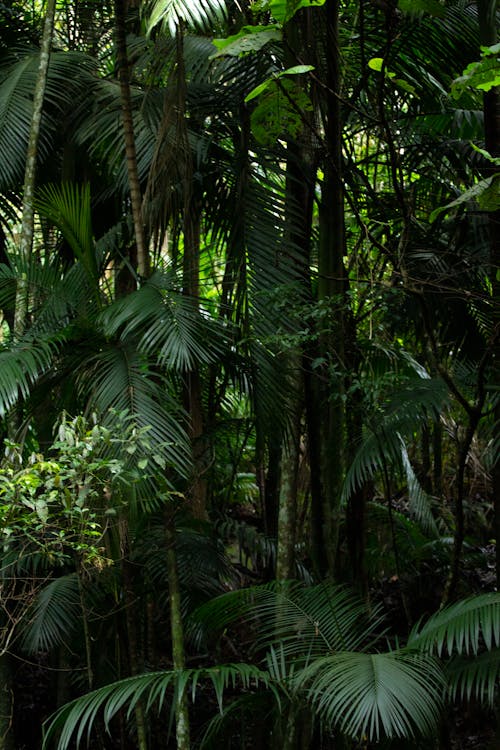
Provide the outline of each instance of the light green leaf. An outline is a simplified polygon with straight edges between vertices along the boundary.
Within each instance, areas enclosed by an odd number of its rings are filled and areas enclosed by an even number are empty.
[[[297,65],[280,72],[274,75],[256,87],[246,96],[244,101],[247,102],[255,98],[268,89],[277,80],[285,76],[302,74],[314,70],[314,66],[310,65]]]
[[[279,23],[284,24],[290,20],[300,9],[309,7],[322,6],[325,2],[325,0],[269,0],[269,9],[272,15]]]
[[[374,57],[376,58],[371,58],[368,62],[368,67],[376,71],[381,72],[384,64],[384,59],[379,57]]]
[[[38,499],[35,503],[35,509],[38,516],[43,523],[46,523],[49,515],[48,507],[46,501],[43,499]]]
[[[500,165],[500,157],[494,157],[485,149],[479,147],[473,143],[471,143],[472,149],[481,154],[485,159],[499,167]]]
[[[459,197],[447,204],[436,209],[430,214],[429,220],[432,224],[440,214],[467,202],[474,201],[480,202],[484,194],[488,194],[488,208],[486,205],[480,206],[485,210],[495,210],[500,204],[500,194],[497,183],[499,175],[494,175],[482,180],[469,189],[462,193]],[[491,196],[489,192],[494,184],[497,191],[497,196],[496,207],[494,201],[491,201]]]
[[[437,17],[444,17],[446,13],[445,7],[437,0],[398,0],[398,5],[399,9],[406,13],[414,15],[416,14],[425,13]]]
[[[276,24],[267,26],[244,26],[239,33],[231,36],[225,39],[214,39],[213,42],[218,51],[210,58],[215,58],[223,56],[234,56],[239,57],[260,50],[267,44],[273,41],[281,41],[282,37],[282,33]]]

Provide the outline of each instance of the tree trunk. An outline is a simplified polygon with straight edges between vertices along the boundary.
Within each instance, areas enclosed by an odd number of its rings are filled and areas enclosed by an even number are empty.
[[[121,559],[121,572],[125,607],[128,655],[131,676],[135,676],[141,672],[141,661],[139,653],[139,647],[135,614],[135,595],[134,591],[132,567],[129,557],[128,526],[126,519],[121,519],[119,523]],[[148,750],[144,705],[140,700],[136,705],[134,710],[137,734],[137,744],[138,750]]]
[[[167,563],[169,594],[173,669],[181,672],[185,667],[184,638],[181,611],[181,601],[175,547],[175,526],[173,513],[167,509],[166,522]],[[186,690],[179,692],[178,683],[175,688],[175,713],[177,750],[190,750],[190,726]]]
[[[325,363],[318,389],[320,402],[316,407],[322,415],[320,439],[320,464],[322,503],[322,540],[325,552],[326,564],[325,575],[334,576],[337,551],[340,516],[340,497],[343,478],[345,418],[343,404],[344,337],[344,307],[346,287],[346,276],[343,259],[345,251],[344,206],[344,191],[342,177],[342,127],[339,97],[340,91],[340,59],[338,26],[339,0],[328,0],[324,6],[325,40],[327,59],[323,113],[326,154],[319,212],[318,302],[323,303],[326,320],[322,322],[322,328],[327,332],[320,335],[320,351]],[[331,373],[340,371],[333,383]]]
[[[301,357],[296,353],[293,357],[288,357],[289,365],[293,363],[294,369],[292,376],[294,380],[292,413],[289,418],[290,425],[283,439],[280,467],[280,477],[276,572],[276,580],[288,580],[295,577],[295,557],[298,475],[300,448],[302,405]]]
[[[141,191],[138,173],[137,160],[131,103],[129,63],[127,51],[125,18],[127,5],[126,0],[114,0],[116,52],[117,71],[120,87],[122,114],[122,119],[132,213],[137,254],[137,270],[139,277],[146,278],[150,271],[150,263],[142,215],[142,204]]]
[[[36,167],[40,129],[54,25],[56,0],[48,0],[42,37],[37,78],[33,100],[33,110],[28,143],[23,190],[22,224],[18,252],[23,263],[27,265],[30,259],[32,250],[34,227],[34,209],[33,205],[36,180]],[[28,288],[26,279],[21,277],[18,282],[15,305],[14,332],[17,337],[23,334],[25,326],[28,308]]]

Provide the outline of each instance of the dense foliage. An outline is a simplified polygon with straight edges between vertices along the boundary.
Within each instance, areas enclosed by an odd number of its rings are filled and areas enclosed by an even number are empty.
[[[496,748],[500,659],[500,478],[499,445],[500,69],[497,0],[49,0],[5,1],[0,11],[0,750],[27,748],[229,748]]]

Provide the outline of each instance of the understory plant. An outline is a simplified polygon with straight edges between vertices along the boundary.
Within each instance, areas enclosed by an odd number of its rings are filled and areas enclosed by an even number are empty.
[[[259,713],[260,736],[285,749],[311,747],[315,736],[344,738],[349,742],[416,742],[437,736],[445,707],[450,701],[474,699],[493,707],[500,673],[500,594],[492,593],[466,599],[441,610],[413,628],[404,644],[386,631],[379,609],[367,612],[365,604],[345,588],[326,583],[310,587],[292,581],[266,585],[225,594],[198,608],[191,621],[191,637],[198,646],[210,644],[217,635],[222,645],[235,627],[247,656],[247,662],[172,671],[146,673],[100,688],[64,706],[47,723],[43,748],[55,747],[62,750],[90,735],[99,717],[107,728],[120,710],[132,711],[139,701],[154,713],[175,702],[179,692],[188,692],[195,707],[206,695],[206,684],[212,684],[219,712],[210,723],[200,743],[205,747],[222,740],[237,716],[257,742],[257,727],[251,717],[258,705],[267,707]]]

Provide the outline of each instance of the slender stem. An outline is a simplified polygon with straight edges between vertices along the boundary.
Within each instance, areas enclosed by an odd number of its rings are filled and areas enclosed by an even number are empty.
[[[135,599],[131,564],[129,558],[128,525],[126,519],[121,519],[119,527],[121,552],[121,570],[125,604],[130,672],[133,677],[141,672],[139,661],[139,650],[134,609]],[[134,709],[136,725],[138,750],[147,750],[147,737],[144,704],[139,700]]]
[[[56,0],[48,0],[47,5],[40,52],[38,71],[33,100],[33,110],[28,143],[23,190],[22,222],[18,252],[25,269],[31,257],[34,231],[34,208],[33,204],[36,179],[36,166],[43,105],[44,100],[54,25]],[[16,296],[14,322],[14,332],[16,336],[21,336],[25,328],[28,309],[28,286],[25,270],[18,282]]]
[[[173,666],[175,671],[179,672],[185,669],[184,637],[181,610],[181,600],[175,549],[175,530],[173,513],[167,511],[165,528],[167,547],[167,570],[169,591],[172,651]],[[178,684],[175,691],[175,710],[176,730],[177,750],[190,750],[190,726],[186,690],[179,691]]]
[[[130,74],[126,40],[125,13],[125,0],[114,0],[115,21],[116,53],[122,108],[122,118],[131,204],[137,253],[137,270],[140,277],[145,278],[149,275],[149,256],[146,241],[142,215],[142,206],[141,191],[138,173],[136,149],[132,113],[130,85]]]

